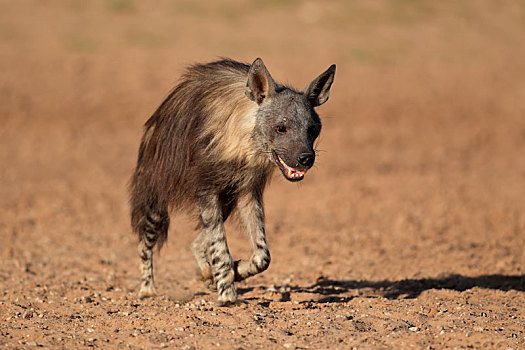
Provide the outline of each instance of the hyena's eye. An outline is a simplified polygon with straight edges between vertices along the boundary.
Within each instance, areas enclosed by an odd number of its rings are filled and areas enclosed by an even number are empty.
[[[274,128],[277,133],[280,134],[286,134],[288,130],[286,126],[280,125]]]

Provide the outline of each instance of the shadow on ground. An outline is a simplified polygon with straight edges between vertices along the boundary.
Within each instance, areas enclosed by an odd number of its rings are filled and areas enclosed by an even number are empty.
[[[289,288],[292,293],[306,293],[319,294],[325,296],[316,302],[323,303],[346,302],[357,296],[344,296],[352,290],[359,290],[364,292],[364,294],[391,299],[406,298],[404,299],[416,298],[424,291],[432,289],[446,289],[458,291],[464,291],[475,287],[506,291],[510,290],[525,291],[525,275],[502,275],[498,274],[473,277],[468,277],[456,274],[440,278],[409,279],[397,281],[365,281],[343,280],[334,280],[323,277],[318,278],[316,283],[306,287],[297,286]]]

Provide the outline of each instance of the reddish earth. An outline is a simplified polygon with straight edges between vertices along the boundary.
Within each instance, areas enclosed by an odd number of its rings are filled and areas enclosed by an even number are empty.
[[[169,2],[169,1],[3,1],[0,17],[0,295],[0,346],[6,348],[232,348],[420,348],[431,349],[454,348],[525,349],[525,45],[525,8],[521,2],[383,1],[284,1]],[[318,163],[300,184],[290,184],[277,172],[265,196],[268,238],[273,260],[269,270],[237,286],[247,304],[223,309],[212,305],[216,297],[199,282],[189,246],[194,236],[193,225],[186,217],[173,217],[169,240],[155,263],[159,297],[137,301],[138,265],[136,238],[130,233],[126,186],[134,165],[142,125],[170,89],[185,64],[212,60],[221,55],[249,61],[260,55],[275,78],[301,87],[332,63],[339,65],[330,101],[318,110],[324,121]],[[248,239],[234,224],[228,224],[228,240],[235,258],[249,255]]]

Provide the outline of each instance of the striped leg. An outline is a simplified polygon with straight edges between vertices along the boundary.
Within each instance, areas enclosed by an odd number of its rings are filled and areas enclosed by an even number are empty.
[[[206,231],[199,227],[199,231],[198,235],[191,245],[192,252],[196,260],[201,273],[201,278],[204,283],[208,288],[212,290],[216,290],[216,287],[211,268],[208,257],[208,242],[207,235]]]
[[[201,278],[205,285],[211,290],[216,291],[217,287],[213,275],[208,256],[209,245],[207,233],[200,224],[198,228],[199,232],[198,235],[191,245],[192,252],[196,260],[201,273]],[[231,213],[236,204],[235,198],[227,195],[219,196],[219,200],[222,204],[221,208],[222,212],[222,221],[225,222]]]
[[[240,260],[235,262],[235,281],[240,281],[259,273],[267,269],[271,261],[269,250],[267,245],[264,224],[264,213],[261,194],[257,193],[252,193],[239,207],[239,213],[244,226],[248,232],[250,239],[252,254],[249,260]]]
[[[234,281],[233,260],[228,249],[223,223],[222,209],[217,195],[206,195],[201,198],[200,205],[201,225],[206,234],[209,244],[209,252],[214,280],[216,281],[218,293],[218,298],[217,303],[222,306],[234,303],[238,300],[234,285]]]
[[[166,212],[158,214],[148,210],[148,213],[144,216],[142,225],[141,225],[139,234],[140,234],[138,250],[141,261],[140,267],[141,281],[140,289],[138,295],[139,299],[154,296],[157,294],[154,282],[153,261],[153,249],[159,237],[164,236],[167,234],[169,223],[169,217]]]

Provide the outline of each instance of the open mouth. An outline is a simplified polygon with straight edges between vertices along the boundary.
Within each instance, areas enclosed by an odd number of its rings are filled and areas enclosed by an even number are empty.
[[[299,181],[303,179],[306,172],[306,170],[298,170],[287,165],[281,157],[274,151],[273,150],[274,158],[279,168],[287,180],[292,181]]]

